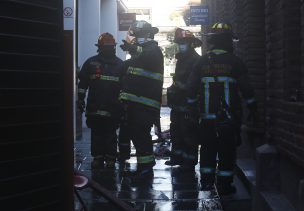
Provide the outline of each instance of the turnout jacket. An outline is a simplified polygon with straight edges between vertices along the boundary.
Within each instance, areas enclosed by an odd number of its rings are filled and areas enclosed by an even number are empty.
[[[224,50],[219,49],[215,49],[201,57],[195,65],[188,82],[187,87],[189,91],[188,96],[189,94],[188,103],[191,104],[196,103],[197,96],[199,96],[199,108],[201,119],[215,119],[220,106],[221,98],[224,99],[234,117],[240,121],[241,115],[241,97],[245,99],[248,105],[255,102],[253,90],[249,83],[247,75],[247,69],[244,63],[235,55]]]
[[[83,65],[79,74],[78,95],[79,100],[84,100],[88,89],[87,103],[86,110],[86,116],[102,116],[118,118],[120,110],[120,105],[118,99],[119,94],[121,87],[121,79],[123,63],[118,57],[108,58],[103,57],[101,53],[97,55],[89,58]]]
[[[197,51],[193,50],[186,54],[177,54],[176,56],[177,60],[176,64],[175,73],[173,79],[173,84],[169,87],[167,92],[168,104],[172,109],[176,111],[185,112],[187,109],[187,93],[186,89],[187,81],[190,75],[193,66],[200,57],[196,52]]]
[[[122,91],[120,95],[120,99],[129,106],[133,106],[140,110],[144,110],[152,114],[159,115],[160,110],[162,93],[163,77],[164,68],[163,63],[163,55],[156,41],[152,40],[137,46],[137,52],[132,55],[131,59],[125,61],[124,64],[125,75],[124,76],[122,86]]]

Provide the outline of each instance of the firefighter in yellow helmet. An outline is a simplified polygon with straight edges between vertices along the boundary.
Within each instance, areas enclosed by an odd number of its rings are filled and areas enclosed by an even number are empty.
[[[123,40],[123,44],[120,46],[124,51],[128,51],[133,56],[124,62],[126,74],[123,80],[122,89],[120,96],[120,98],[124,105],[126,124],[131,139],[136,149],[137,163],[137,171],[128,173],[134,178],[145,179],[153,177],[153,167],[155,163],[153,152],[152,138],[150,134],[151,128],[153,124],[160,116],[160,111],[163,80],[163,73],[164,69],[163,64],[163,54],[157,42],[153,40],[154,36],[158,31],[157,27],[152,27],[151,24],[145,21],[134,21],[130,27],[129,32],[130,35],[135,37],[135,43],[133,44]]]
[[[236,147],[240,144],[238,140],[242,116],[241,102],[242,98],[246,102],[248,110],[253,114],[257,111],[257,105],[254,96],[254,92],[249,82],[247,75],[247,69],[244,63],[238,57],[233,54],[233,41],[235,38],[232,32],[231,25],[224,23],[217,23],[212,26],[211,31],[207,36],[207,40],[209,48],[209,52],[201,58],[195,65],[188,82],[187,86],[189,91],[188,100],[189,107],[199,105],[200,117],[199,125],[200,131],[200,140],[202,145],[200,157],[200,168],[202,189],[207,190],[211,189],[216,180],[216,185],[220,194],[229,194],[237,191],[233,185],[234,168],[236,159]],[[199,100],[196,99],[199,95]]]
[[[87,59],[83,65],[79,74],[78,93],[78,99],[77,104],[81,112],[85,112],[87,125],[91,130],[91,154],[93,158],[91,165],[92,168],[100,168],[104,167],[104,161],[107,167],[114,167],[117,150],[117,143],[116,130],[118,127],[121,111],[121,107],[118,98],[121,86],[120,81],[123,64],[122,60],[116,57],[116,43],[114,37],[109,33],[104,33],[99,36],[97,45],[98,49],[98,54]],[[87,103],[85,103],[85,98],[87,94]]]
[[[165,162],[166,165],[181,165],[181,169],[185,171],[189,170],[194,172],[194,167],[197,162],[198,157],[197,156],[197,125],[191,125],[185,115],[188,113],[186,84],[192,69],[193,64],[198,60],[200,56],[195,50],[196,47],[200,47],[202,43],[199,39],[194,36],[192,32],[179,28],[177,28],[175,32],[174,42],[178,45],[178,52],[176,55],[177,62],[173,79],[173,84],[168,88],[167,95],[168,105],[171,109],[170,118],[171,122],[170,127],[171,141],[172,145],[171,150],[170,160]]]

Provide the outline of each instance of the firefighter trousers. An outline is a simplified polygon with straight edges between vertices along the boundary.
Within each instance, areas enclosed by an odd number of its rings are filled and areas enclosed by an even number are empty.
[[[126,160],[130,158],[131,148],[131,142],[130,133],[128,130],[127,123],[124,119],[120,124],[119,135],[118,139],[119,157],[120,160]]]
[[[137,169],[146,168],[151,168],[155,165],[155,161],[153,151],[153,147],[152,138],[150,132],[153,125],[154,119],[155,117],[149,113],[145,110],[129,106],[126,112],[127,117],[126,119],[127,129],[130,136],[129,136],[133,143],[136,150],[137,162]]]
[[[188,121],[185,118],[185,112],[176,111],[172,109],[170,115],[170,119],[171,121],[170,126],[171,144],[172,142],[171,154],[170,159],[182,165],[189,166],[194,166],[197,164],[198,156],[198,150],[197,139],[198,133],[197,129],[194,125],[190,125]]]
[[[93,157],[97,157],[102,158],[106,161],[114,161],[116,160],[117,152],[117,138],[116,131],[118,126],[116,121],[112,120],[109,118],[98,118],[100,119],[95,119],[91,120],[91,154]]]
[[[228,186],[233,182],[233,173],[235,165],[236,159],[236,134],[234,129],[228,127],[218,128],[214,121],[206,120],[200,124],[201,131],[200,134],[201,145],[200,158],[200,167],[201,177],[202,183],[208,184],[212,184],[216,181],[217,185]]]

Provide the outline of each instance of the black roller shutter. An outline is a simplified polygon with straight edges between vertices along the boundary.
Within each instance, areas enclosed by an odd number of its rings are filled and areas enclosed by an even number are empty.
[[[16,210],[71,210],[72,205],[72,193],[70,189],[72,183],[71,176],[71,154],[67,147],[70,143],[66,143],[66,129],[65,108],[66,104],[64,97],[66,90],[64,78],[65,74],[63,66],[64,59],[63,55],[62,6],[62,1],[56,0],[0,0],[0,7],[0,173],[0,209],[9,211]]]

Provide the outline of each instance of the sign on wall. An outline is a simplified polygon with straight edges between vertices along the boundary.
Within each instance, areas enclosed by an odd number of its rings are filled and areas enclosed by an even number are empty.
[[[64,26],[64,30],[73,30],[74,28],[74,1],[72,0],[64,0],[63,5],[63,10]]]
[[[190,25],[208,25],[209,23],[209,11],[208,6],[190,6]]]
[[[136,20],[136,13],[123,13],[119,14],[119,19],[118,17],[119,25],[119,31],[128,31],[129,28],[132,23],[132,22]]]

